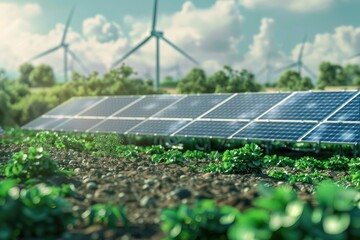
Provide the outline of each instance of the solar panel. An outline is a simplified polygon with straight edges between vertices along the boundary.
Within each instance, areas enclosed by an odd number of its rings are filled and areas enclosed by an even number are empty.
[[[228,94],[218,95],[211,94],[213,95],[208,94],[204,95],[191,95],[186,97],[175,104],[167,108],[154,116],[158,118],[196,118],[208,111],[232,95]]]
[[[248,139],[269,140],[275,140],[296,141],[314,127],[316,123],[289,122],[253,122],[243,130],[233,136],[233,138],[238,139]]]
[[[54,128],[53,130],[69,131],[73,131],[84,132],[88,129],[103,120],[99,119],[69,119],[71,120],[67,121],[60,125]]]
[[[188,126],[183,129],[175,134],[175,136],[194,137],[210,137],[227,138],[229,137],[238,130],[245,126],[248,122],[223,121],[222,121],[195,121]]]
[[[287,93],[246,93],[244,94],[239,94],[229,100],[219,107],[209,113],[201,118],[226,119],[255,119],[285,98],[291,94]]]
[[[299,92],[295,94],[284,102],[280,104],[275,108],[260,118],[263,119],[293,120],[313,120],[320,121],[327,117],[355,94],[355,92]]]
[[[126,96],[122,96],[118,97],[110,97],[79,115],[82,116],[95,116],[102,117],[100,116],[107,117],[113,115],[113,114],[127,106],[133,102],[139,99],[141,97],[130,96],[124,97]]]
[[[169,135],[173,133],[182,127],[186,124],[190,122],[190,121],[169,120],[147,120],[149,121],[145,121],[135,128],[128,132],[128,134],[150,135]]]
[[[137,102],[130,107],[122,111],[115,115],[115,117],[149,117],[153,115],[168,106],[172,103],[182,97],[180,96],[173,96],[169,95],[163,96],[165,95],[161,95],[157,96],[147,96],[141,100]]]
[[[23,126],[23,128],[37,130],[51,130],[62,122],[69,120],[65,118],[46,118],[40,117],[30,122]]]
[[[50,116],[52,115],[73,116],[78,114],[82,111],[92,106],[96,103],[103,99],[103,97],[87,97],[85,98],[74,98],[46,113],[46,115]]]
[[[360,143],[360,124],[335,123],[322,123],[316,128],[307,135],[303,140],[306,141],[317,141],[333,143]]]
[[[109,119],[101,123],[93,128],[90,129],[90,132],[95,132],[112,133],[114,132],[122,134],[129,130],[135,126],[142,122],[142,120],[131,120],[113,119]]]
[[[360,95],[357,96],[357,97],[353,99],[348,103],[340,110],[329,119],[331,121],[360,121]]]

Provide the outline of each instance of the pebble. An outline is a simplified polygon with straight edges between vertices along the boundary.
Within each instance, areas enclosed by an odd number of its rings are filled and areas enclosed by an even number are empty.
[[[191,191],[186,188],[179,188],[181,189],[177,189],[171,192],[171,195],[174,196],[175,196],[181,200],[182,199],[189,198],[191,195],[192,194]]]
[[[140,201],[140,206],[143,207],[147,207],[147,208],[151,207],[155,207],[156,205],[156,199],[154,197],[144,196]]]
[[[97,188],[97,184],[93,182],[88,182],[86,186],[87,189],[90,190],[96,190]]]
[[[118,195],[119,198],[123,198],[127,195],[123,192],[120,192]]]

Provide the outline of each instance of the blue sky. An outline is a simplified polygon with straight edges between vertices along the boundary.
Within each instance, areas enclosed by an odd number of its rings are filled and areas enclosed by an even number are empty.
[[[249,68],[256,73],[264,63],[267,53],[271,51],[274,68],[285,65],[296,59],[304,35],[308,34],[304,60],[315,73],[319,62],[327,60],[343,64],[348,63],[346,59],[350,54],[360,52],[360,19],[358,12],[360,1],[356,0],[232,0],[195,0],[191,1],[177,0],[159,0],[158,16],[159,20],[158,29],[163,30],[168,38],[201,62],[201,66],[209,72],[217,70],[224,64],[229,64],[237,68]],[[68,39],[74,52],[81,57],[87,66],[100,72],[106,71],[114,61],[142,39],[149,30],[153,8],[153,0],[76,0],[51,1],[47,0],[0,0],[0,25],[8,35],[8,40],[0,40],[0,51],[14,61],[0,60],[0,66],[13,73],[21,62],[57,43],[60,39],[63,25],[72,6],[76,2],[76,11],[72,21]],[[176,71],[184,73],[193,65],[165,46],[162,49],[163,75],[174,75]],[[148,43],[144,49],[129,59],[128,64],[133,65],[143,75],[153,76],[154,43]],[[50,63],[61,75],[62,52],[36,61],[35,63]],[[21,36],[21,41],[12,39]],[[106,25],[109,32],[103,31]]]

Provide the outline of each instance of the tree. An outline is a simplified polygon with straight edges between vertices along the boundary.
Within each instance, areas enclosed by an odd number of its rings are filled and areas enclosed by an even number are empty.
[[[360,86],[360,66],[356,64],[349,64],[344,67],[344,72],[346,77],[346,81],[348,85],[355,85]]]
[[[31,83],[29,78],[32,71],[33,71],[34,67],[32,64],[28,63],[23,63],[19,68],[20,75],[17,80],[20,84],[25,84],[23,85],[31,86]]]
[[[36,87],[50,87],[54,85],[55,83],[55,76],[53,70],[50,66],[42,64],[37,66],[31,71],[29,78],[30,82],[31,82],[31,86]]]
[[[230,93],[243,92],[256,92],[260,91],[262,87],[259,83],[256,83],[255,79],[254,74],[249,71],[245,69],[244,69],[239,72],[240,71],[232,71],[228,73],[231,73],[228,85],[226,87],[226,92]]]
[[[205,71],[199,68],[193,68],[184,78],[179,81],[177,88],[177,92],[186,94],[193,93],[209,93],[209,90],[207,86],[207,81]]]
[[[314,86],[309,77],[303,77],[303,79],[297,71],[289,70],[282,74],[276,83],[276,86],[278,89],[290,91],[300,91],[309,90],[314,88]]]
[[[320,72],[317,84],[318,89],[323,89],[327,86],[344,86],[349,84],[348,80],[347,79],[346,74],[342,66],[328,62],[322,62],[319,66],[319,72]]]

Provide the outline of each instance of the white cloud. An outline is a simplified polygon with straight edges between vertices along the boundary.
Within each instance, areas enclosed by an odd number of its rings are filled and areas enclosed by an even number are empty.
[[[112,41],[116,41],[118,39],[123,35],[120,27],[117,23],[113,22],[109,22],[104,16],[100,15],[96,15],[95,17],[91,18],[85,19],[83,23],[83,33],[86,38],[92,38],[99,42],[103,43]]]
[[[240,4],[245,7],[250,9],[257,8],[270,8],[283,9],[288,10],[294,12],[315,12],[324,10],[334,5],[335,1],[336,0],[239,0]]]
[[[360,27],[346,26],[340,26],[335,29],[333,33],[323,33],[315,35],[314,42],[307,42],[305,45],[303,62],[314,72],[317,72],[318,66],[321,62],[325,61],[329,61],[333,63],[342,64],[346,64],[351,62],[355,63],[359,63],[359,59],[349,60],[349,57],[356,54],[360,52]],[[298,44],[292,51],[292,59],[296,61],[302,44]]]

